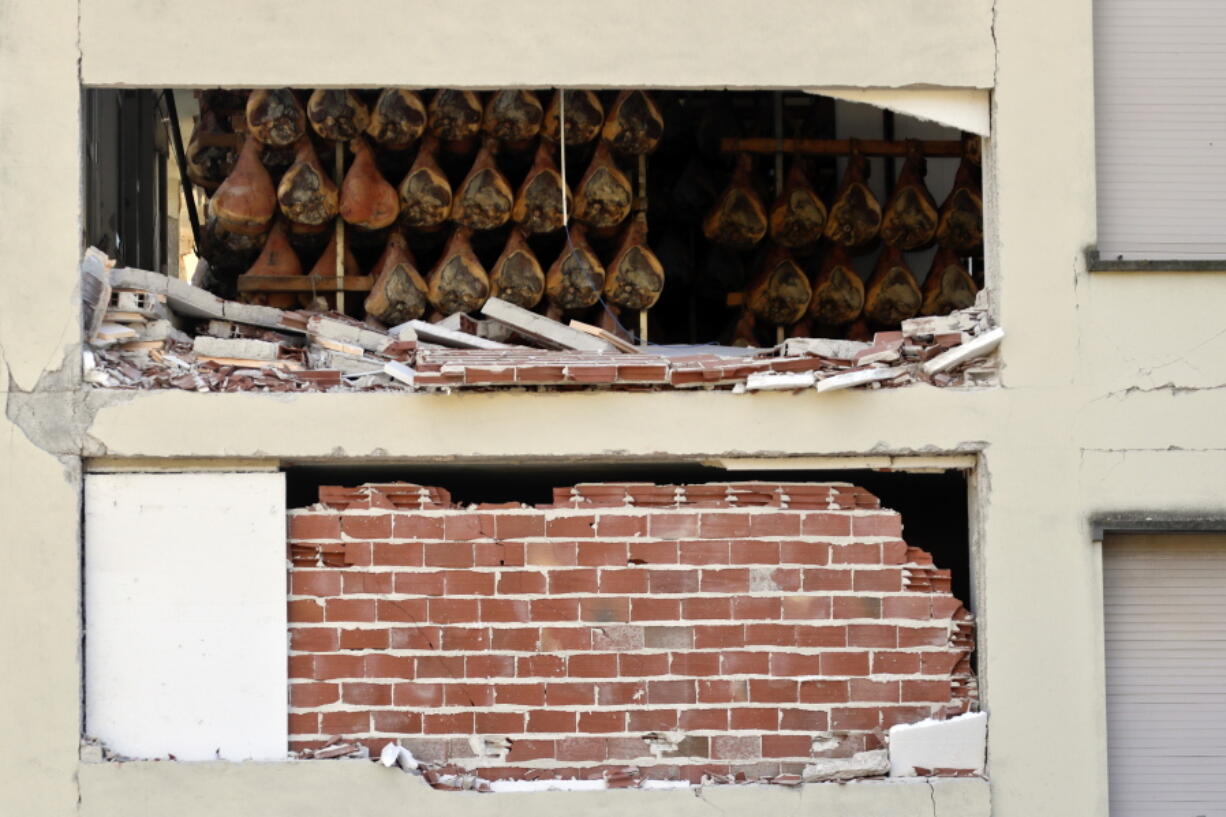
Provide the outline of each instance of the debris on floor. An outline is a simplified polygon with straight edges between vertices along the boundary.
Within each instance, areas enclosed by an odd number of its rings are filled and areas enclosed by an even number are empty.
[[[91,247],[82,262],[83,321],[87,339],[83,370],[87,384],[114,389],[178,389],[202,392],[439,391],[510,388],[655,390],[670,389],[719,389],[740,392],[895,388],[920,381],[943,387],[996,385],[996,360],[990,356],[1005,335],[992,326],[983,292],[974,306],[945,315],[904,320],[899,331],[877,332],[871,342],[796,337],[766,349],[702,345],[637,347],[600,328],[576,322],[567,325],[493,297],[482,308],[482,319],[456,313],[435,324],[416,320],[386,329],[333,312],[309,312],[225,301],[203,289],[159,273],[117,267],[101,252]]]

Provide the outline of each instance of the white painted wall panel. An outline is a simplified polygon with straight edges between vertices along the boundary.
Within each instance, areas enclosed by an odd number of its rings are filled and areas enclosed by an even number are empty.
[[[180,760],[282,760],[287,754],[287,660],[284,478],[280,473],[207,473],[139,474],[90,474],[85,481],[85,647],[86,731],[120,754],[143,758],[174,756]]]
[[[1110,801],[1111,817],[1226,817],[1226,535],[1123,535],[1108,537],[1103,550]]]
[[[1226,5],[1219,0],[1094,0],[1098,239],[1098,250],[1105,259],[1226,259]]]

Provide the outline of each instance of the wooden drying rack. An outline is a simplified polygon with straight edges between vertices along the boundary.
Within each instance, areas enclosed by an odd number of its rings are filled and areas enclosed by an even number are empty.
[[[903,157],[907,155],[909,140],[847,139],[800,139],[759,137],[755,138],[723,138],[720,144],[721,151],[727,153],[793,154],[837,156],[853,154],[853,147],[866,156]],[[932,157],[961,157],[965,151],[962,140],[916,140],[923,156]]]

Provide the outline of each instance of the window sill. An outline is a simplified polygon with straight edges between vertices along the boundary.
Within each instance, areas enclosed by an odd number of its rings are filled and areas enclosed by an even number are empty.
[[[1154,259],[1132,260],[1108,259],[1101,258],[1097,250],[1091,249],[1086,252],[1087,271],[1093,273],[1112,273],[1133,272],[1156,273],[1184,273],[1191,272],[1226,273],[1226,259]]]

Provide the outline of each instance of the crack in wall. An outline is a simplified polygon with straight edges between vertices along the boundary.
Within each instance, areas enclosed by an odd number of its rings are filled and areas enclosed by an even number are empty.
[[[1136,394],[1166,393],[1172,396],[1176,396],[1193,393],[1215,391],[1226,389],[1226,384],[1218,384],[1202,386],[1195,386],[1179,385],[1173,382],[1168,382],[1162,385],[1149,387],[1139,386],[1131,386],[1124,389],[1109,392],[1097,398],[1093,402],[1116,398],[1123,399]]]

